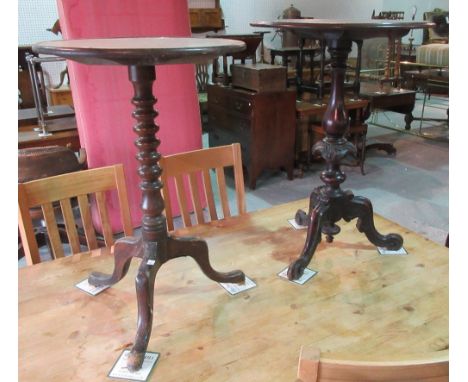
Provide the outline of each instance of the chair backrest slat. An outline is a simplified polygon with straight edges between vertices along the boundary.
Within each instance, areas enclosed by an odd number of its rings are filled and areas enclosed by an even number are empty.
[[[239,215],[246,213],[245,192],[243,174],[242,165],[238,166],[234,166],[234,172],[236,195],[238,210]],[[233,153],[234,163],[242,163],[240,145],[233,145],[232,148]]]
[[[26,261],[28,265],[32,265],[40,262],[39,249],[35,237],[34,229],[33,224],[31,219],[28,205],[27,200],[27,196],[23,184],[18,184],[18,222],[20,234],[25,254],[30,254],[26,256]]]
[[[89,250],[97,249],[98,245],[88,198],[90,194],[95,194],[98,209],[104,238],[107,246],[113,245],[114,239],[108,212],[105,193],[111,190],[117,190],[118,200],[123,229],[126,236],[131,236],[133,231],[127,197],[127,193],[122,165],[115,165],[106,167],[80,171],[35,180],[18,184],[19,222],[19,229],[28,265],[40,262],[40,258],[29,208],[41,206],[45,223],[54,258],[63,257],[64,253],[61,239],[66,237],[61,225],[59,229],[55,215],[55,207],[60,202],[61,210],[65,225],[65,229],[72,253],[80,252],[80,241],[71,204],[71,198],[77,198],[83,228]]]
[[[90,250],[97,249],[98,247],[96,236],[92,219],[91,211],[90,206],[87,195],[81,195],[77,196],[80,213],[87,243],[87,245]]]
[[[49,239],[52,249],[54,258],[56,259],[62,257],[64,257],[64,253],[56,220],[53,206],[51,202],[41,204],[42,210],[44,218],[47,228]]]
[[[433,355],[433,358],[429,358],[421,360],[399,361],[371,362],[334,360],[330,359],[320,359],[320,351],[312,347],[302,347],[300,357],[298,371],[298,381],[303,382],[352,382],[356,381],[365,382],[448,382],[449,368],[448,351]]]
[[[125,236],[133,236],[133,227],[132,227],[130,211],[128,203],[128,199],[127,188],[126,189],[124,170],[122,165],[118,166],[114,166],[115,175],[119,204],[120,216],[123,226]]]
[[[212,220],[218,220],[218,218],[214,199],[211,178],[209,169],[203,169],[202,174],[203,172],[203,180],[205,195],[207,202],[211,221]]]
[[[182,175],[178,174],[174,176],[175,180],[177,196],[182,216],[183,221],[185,226],[189,227],[193,224],[191,224],[191,219],[188,210],[185,188]]]
[[[96,195],[96,200],[100,217],[103,234],[106,246],[110,246],[114,244],[113,236],[106,203],[106,197],[104,192],[96,192],[95,197]]]
[[[188,174],[191,196],[196,215],[197,220],[197,224],[200,224],[205,222],[204,216],[203,212],[199,193],[199,189],[197,175],[197,174],[192,172]]]
[[[215,170],[217,179],[219,195],[220,195],[221,204],[223,212],[223,217],[226,218],[231,216],[229,206],[227,193],[226,188],[226,183],[225,179],[224,168],[220,168],[218,166]]]
[[[66,228],[67,235],[71,249],[73,254],[80,252],[80,245],[74,217],[71,205],[70,199],[60,199],[60,204]]]
[[[184,226],[191,226],[190,209],[191,204],[198,224],[206,221],[203,209],[205,202],[207,206],[211,220],[218,220],[214,195],[213,184],[209,170],[214,169],[220,202],[224,218],[231,217],[231,212],[229,204],[224,171],[224,167],[233,167],[237,206],[240,215],[246,212],[245,195],[240,144],[236,143],[231,145],[203,149],[170,155],[162,158],[160,163],[162,168],[163,192],[165,203],[168,230],[174,229],[173,215],[174,207],[171,203],[168,185],[170,179],[175,178],[178,203]],[[185,175],[189,178],[190,196],[186,191],[182,180]],[[200,189],[199,175],[201,171],[203,194]]]

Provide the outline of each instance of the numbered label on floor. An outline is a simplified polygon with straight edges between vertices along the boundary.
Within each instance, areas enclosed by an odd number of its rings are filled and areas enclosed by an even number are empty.
[[[389,250],[385,248],[381,247],[377,247],[377,249],[380,255],[395,256],[401,256],[408,255],[408,252],[404,249],[406,248],[402,247],[398,250]]]
[[[299,279],[295,280],[289,280],[287,274],[289,267],[287,267],[279,273],[278,272],[278,276],[287,280],[288,281],[301,285],[305,284],[308,281],[318,273],[317,271],[312,270],[306,267],[303,274]]]
[[[157,362],[159,358],[160,354],[153,352],[146,352],[143,363],[141,369],[134,371],[130,371],[127,366],[127,362],[130,351],[128,349],[123,351],[119,358],[109,373],[107,377],[113,378],[129,380],[136,381],[146,381]]]
[[[245,281],[243,284],[239,283],[219,283],[229,294],[234,295],[245,291],[254,288],[257,284],[252,280],[246,276],[245,277]]]
[[[88,278],[75,285],[78,289],[79,289],[93,296],[94,296],[109,288],[109,286],[108,285],[102,286],[97,287],[92,285],[88,282]]]

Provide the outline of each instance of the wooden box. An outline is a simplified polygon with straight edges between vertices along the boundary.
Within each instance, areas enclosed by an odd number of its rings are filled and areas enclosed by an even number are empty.
[[[258,92],[285,91],[287,83],[287,68],[282,66],[259,63],[257,64],[231,64],[232,86],[246,89]]]
[[[73,101],[70,88],[68,87],[62,87],[57,89],[49,87],[48,90],[50,98],[50,104],[51,106],[62,105],[73,105]]]

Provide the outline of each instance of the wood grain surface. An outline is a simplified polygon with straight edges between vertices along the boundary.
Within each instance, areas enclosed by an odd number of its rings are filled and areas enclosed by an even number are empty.
[[[397,232],[404,237],[407,256],[381,256],[352,223],[341,223],[342,231],[332,244],[321,242],[309,267],[319,273],[302,287],[277,276],[299,254],[305,240],[306,230],[294,230],[288,223],[297,209],[308,207],[305,199],[237,217],[180,230],[176,234],[201,236],[207,240],[212,264],[218,270],[242,269],[258,286],[234,297],[204,276],[192,259],[182,258],[165,263],[156,280],[153,333],[147,350],[161,353],[161,357],[149,380],[158,381],[295,381],[301,346],[317,346],[325,358],[354,359],[359,361],[428,358],[448,350],[448,249],[378,216],[374,219],[381,232]],[[95,298],[73,287],[92,271],[110,272],[113,265],[113,257],[92,252],[37,265],[19,270],[19,376],[21,381],[104,381],[123,349],[131,347],[136,327],[136,300],[133,280],[139,261],[134,260],[127,277]]]

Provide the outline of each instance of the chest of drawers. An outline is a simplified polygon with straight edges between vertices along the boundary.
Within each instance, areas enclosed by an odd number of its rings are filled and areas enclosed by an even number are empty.
[[[237,142],[241,143],[242,160],[248,176],[248,186],[253,190],[256,186],[256,180],[263,170],[280,168],[286,170],[289,180],[293,178],[295,134],[295,110],[296,96],[294,91],[256,92],[219,85],[208,85],[208,122],[209,146],[218,146]]]

